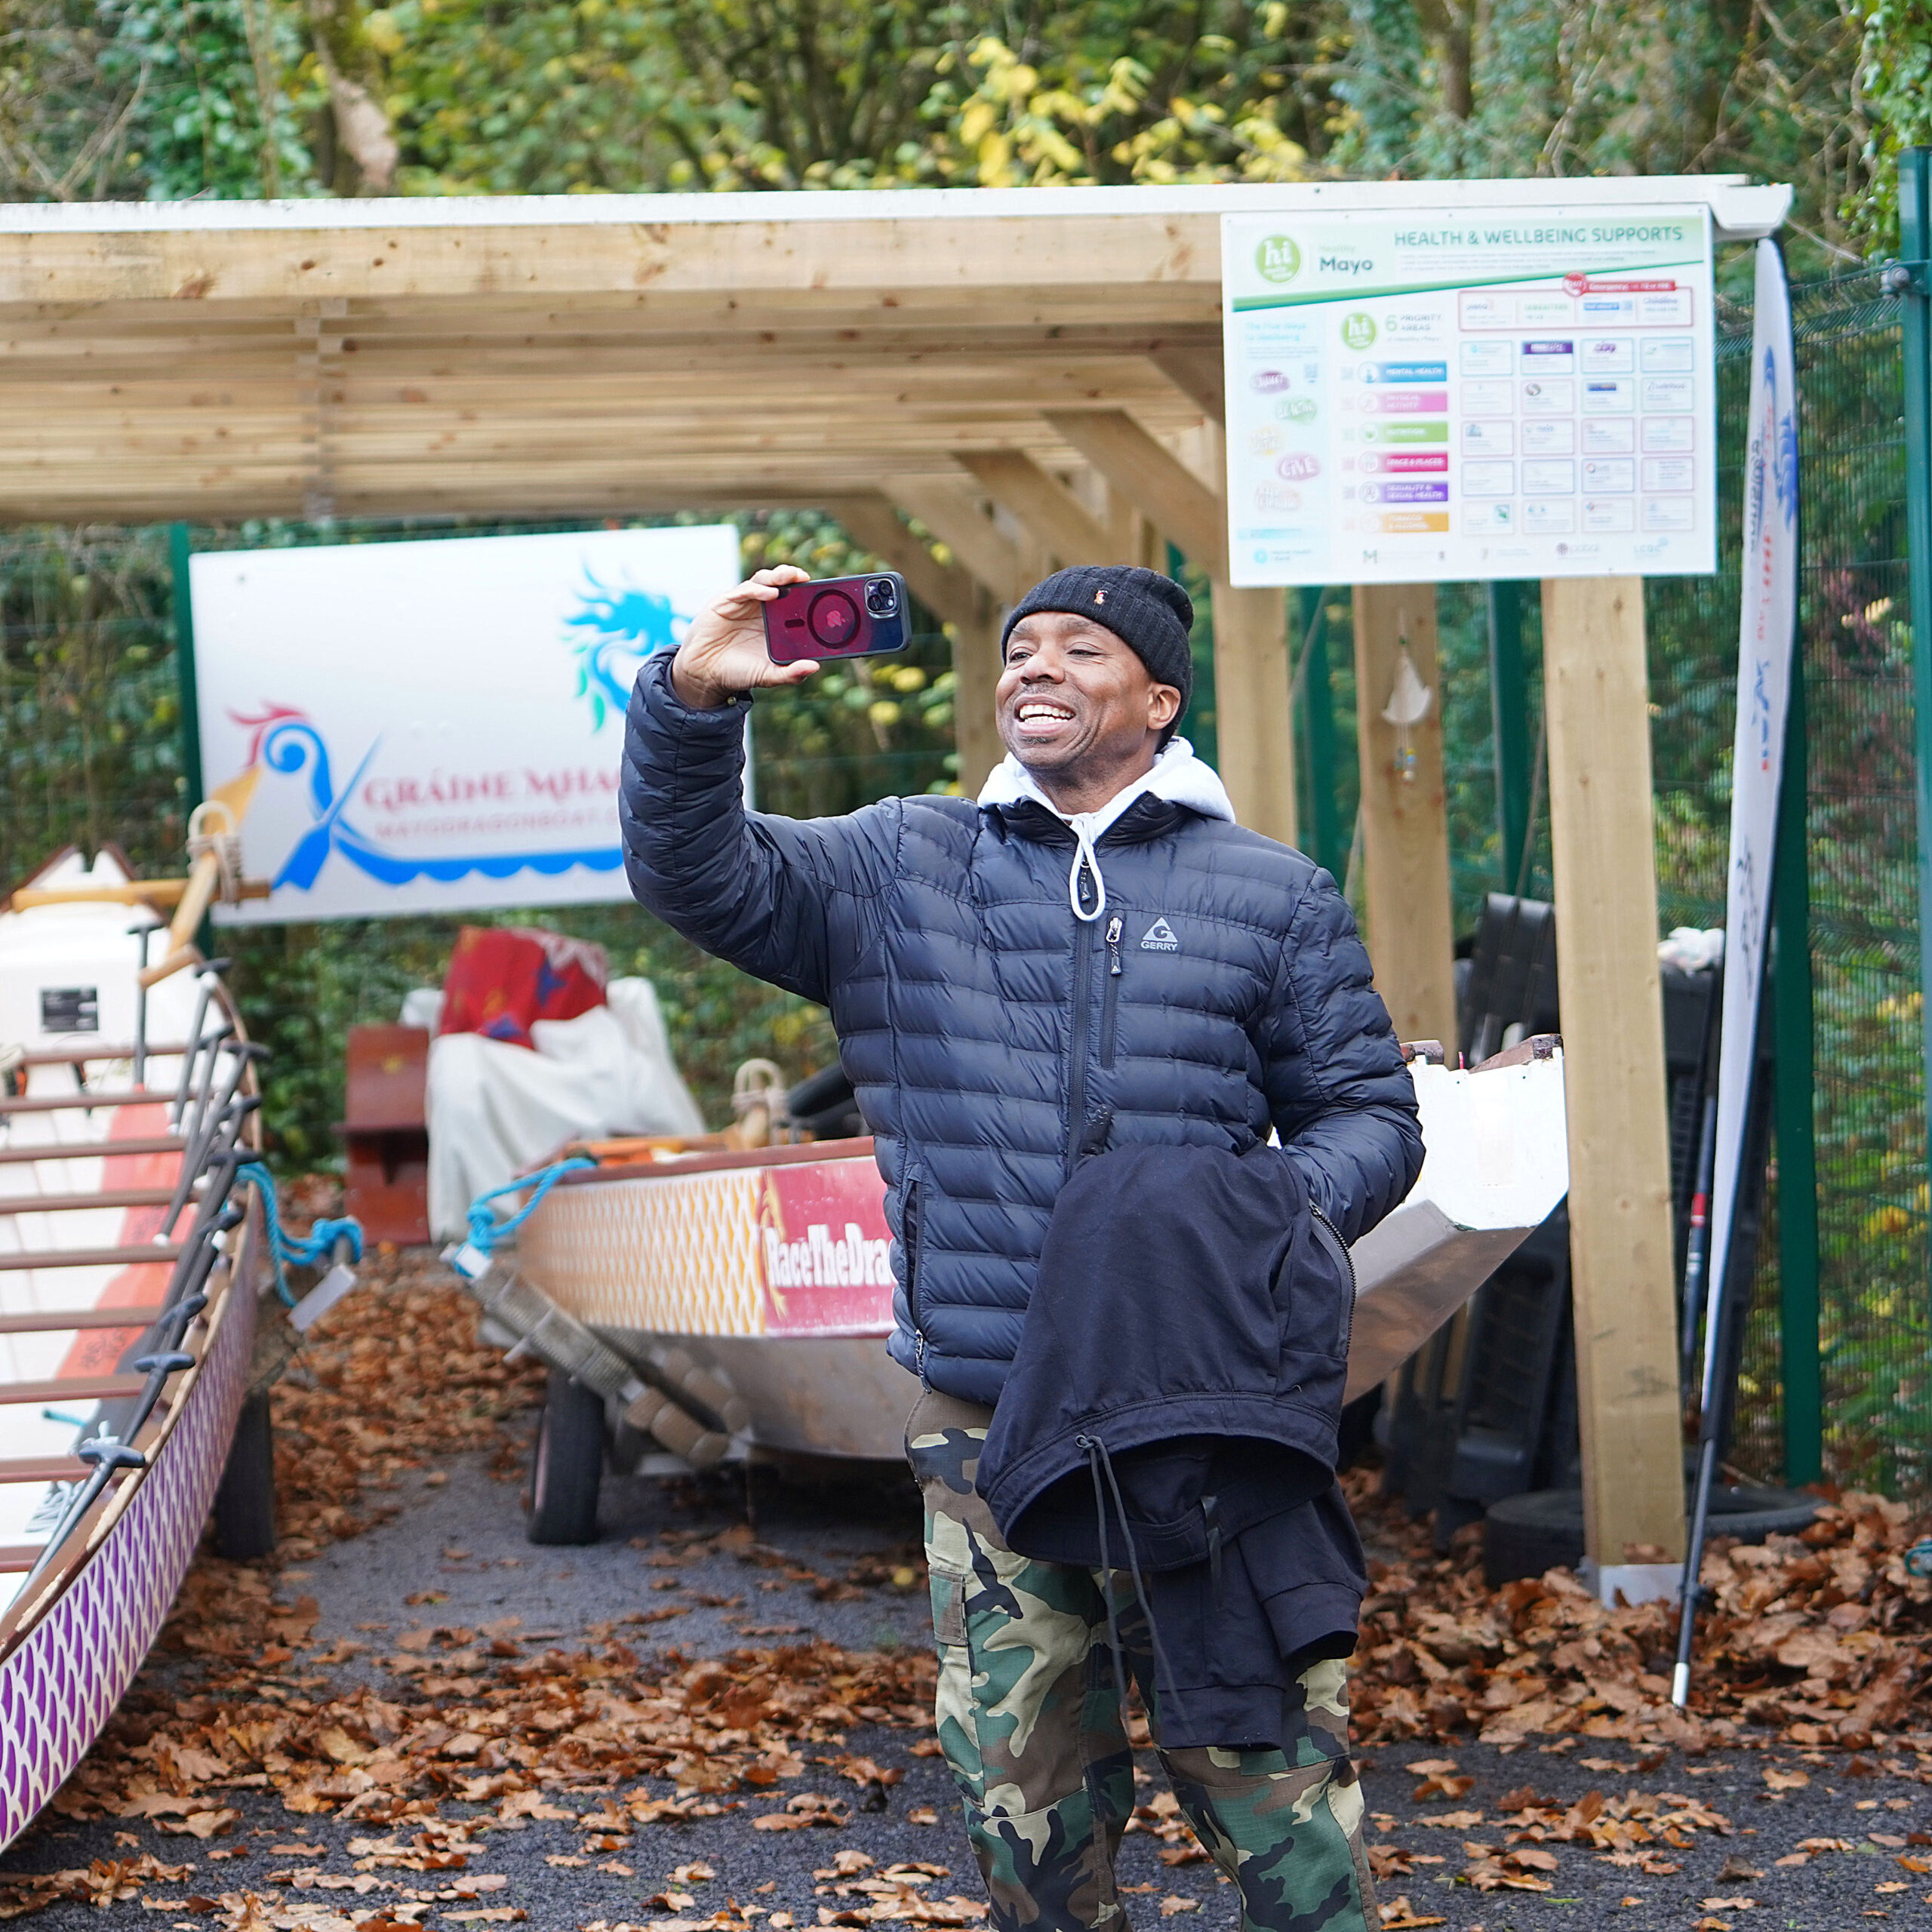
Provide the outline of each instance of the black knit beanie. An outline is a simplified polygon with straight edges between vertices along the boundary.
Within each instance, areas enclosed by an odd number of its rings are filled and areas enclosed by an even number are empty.
[[[1185,589],[1167,576],[1139,567],[1088,565],[1062,568],[1033,587],[1009,613],[1001,635],[1002,661],[1008,636],[1022,617],[1041,611],[1071,613],[1088,617],[1115,633],[1140,657],[1156,682],[1177,689],[1184,712],[1191,695],[1192,666],[1190,641],[1194,609]]]

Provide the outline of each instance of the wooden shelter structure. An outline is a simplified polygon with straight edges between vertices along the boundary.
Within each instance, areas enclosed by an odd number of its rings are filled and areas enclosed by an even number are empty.
[[[1226,583],[1220,223],[1223,213],[1505,207],[1559,186],[1501,182],[0,207],[0,520],[219,521],[247,516],[571,515],[792,503],[829,509],[947,623],[955,641],[962,777],[970,786],[998,755],[990,712],[1001,608],[1056,560],[1160,561],[1171,541],[1211,579],[1221,771],[1243,821],[1284,839],[1295,835],[1286,598]],[[1641,586],[1569,582],[1546,597],[1549,752],[1565,1011],[1591,1549],[1614,1570],[1632,1545],[1682,1547]],[[1426,784],[1403,787],[1374,725],[1361,734],[1371,946],[1401,1031],[1453,1039],[1446,834],[1435,721],[1416,734]],[[1626,202],[1708,204],[1721,241],[1754,239],[1780,225],[1789,192],[1716,176],[1561,183],[1562,206],[1608,211]],[[1433,677],[1433,589],[1395,587],[1357,598],[1357,658],[1362,689],[1386,688],[1398,636]]]

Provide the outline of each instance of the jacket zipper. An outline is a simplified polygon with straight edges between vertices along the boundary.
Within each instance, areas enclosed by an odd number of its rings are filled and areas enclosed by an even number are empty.
[[[1324,1211],[1311,1201],[1310,1206],[1311,1216],[1330,1232],[1340,1249],[1347,1271],[1349,1292],[1344,1317],[1340,1353],[1346,1358],[1352,1342],[1352,1321],[1358,1286],[1352,1254],[1338,1229]]]
[[[1100,1061],[1102,1069],[1112,1069],[1115,1063],[1118,992],[1123,968],[1119,946],[1123,921],[1118,915],[1110,919],[1104,935],[1110,959],[1103,1001]]]
[[[1070,1033],[1070,1069],[1065,1166],[1070,1176],[1077,1161],[1084,1124],[1091,950],[1087,934],[1095,928],[1090,922],[1077,921],[1073,949],[1074,979],[1072,1013]]]
[[[915,1177],[906,1183],[902,1217],[908,1313],[913,1330],[916,1371],[924,1385],[927,1341],[924,1333],[918,1294],[918,1263],[919,1240],[919,1216],[918,1182]]]

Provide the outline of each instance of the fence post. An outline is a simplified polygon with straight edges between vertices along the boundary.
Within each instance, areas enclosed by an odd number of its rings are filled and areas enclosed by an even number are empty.
[[[1497,822],[1500,844],[1502,890],[1510,895],[1518,892],[1529,832],[1530,752],[1525,673],[1521,642],[1521,583],[1500,580],[1487,586]]]
[[[184,820],[204,797],[195,663],[189,565],[191,548],[189,526],[183,521],[171,525],[169,533],[176,669],[181,734],[181,769],[185,786]]]
[[[1906,468],[1909,608],[1913,639],[1918,881],[1922,1029],[1927,1104],[1932,1106],[1932,322],[1926,264],[1932,253],[1932,149],[1912,146],[1900,155],[1897,186],[1902,257],[1912,266],[1900,294]]]
[[[1773,986],[1782,1374],[1785,1480],[1793,1486],[1816,1482],[1823,1475],[1823,1431],[1814,1105],[1814,1042],[1808,879],[1808,765],[1802,638],[1795,639],[1773,878],[1776,964]]]
[[[1326,612],[1328,591],[1326,586],[1304,589],[1299,602],[1306,658],[1300,677],[1300,709],[1306,752],[1306,811],[1303,820],[1309,854],[1341,884],[1345,877],[1349,854],[1341,844],[1336,794],[1336,738]]]

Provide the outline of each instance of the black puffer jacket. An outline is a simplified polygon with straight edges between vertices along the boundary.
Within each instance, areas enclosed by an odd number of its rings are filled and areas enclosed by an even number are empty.
[[[926,797],[888,800],[840,818],[803,822],[744,812],[741,776],[746,703],[694,712],[675,696],[666,652],[646,660],[630,707],[620,811],[629,878],[635,897],[696,943],[753,974],[829,1006],[887,1187],[897,1281],[893,1355],[940,1392],[992,1405],[1016,1349],[1049,1216],[1078,1153],[1138,1142],[1245,1150],[1276,1129],[1315,1203],[1352,1241],[1403,1199],[1423,1160],[1413,1088],[1349,911],[1333,881],[1301,854],[1231,823],[1156,797],[1140,798],[1100,839],[1109,914],[1090,924],[1075,919],[1068,897],[1073,832],[1044,807]]]
[[[1164,1746],[1284,1746],[1286,1701],[1308,1662],[1353,1650],[1364,1581],[1361,1548],[1334,1471],[1356,1287],[1350,1259],[1308,1201],[1300,1175],[1281,1149],[1259,1146],[1239,1158],[1209,1147],[1121,1147],[1080,1163],[1056,1202],[1021,1342],[977,1463],[976,1484],[1007,1546],[1028,1558],[1128,1573],[1147,1616]]]

